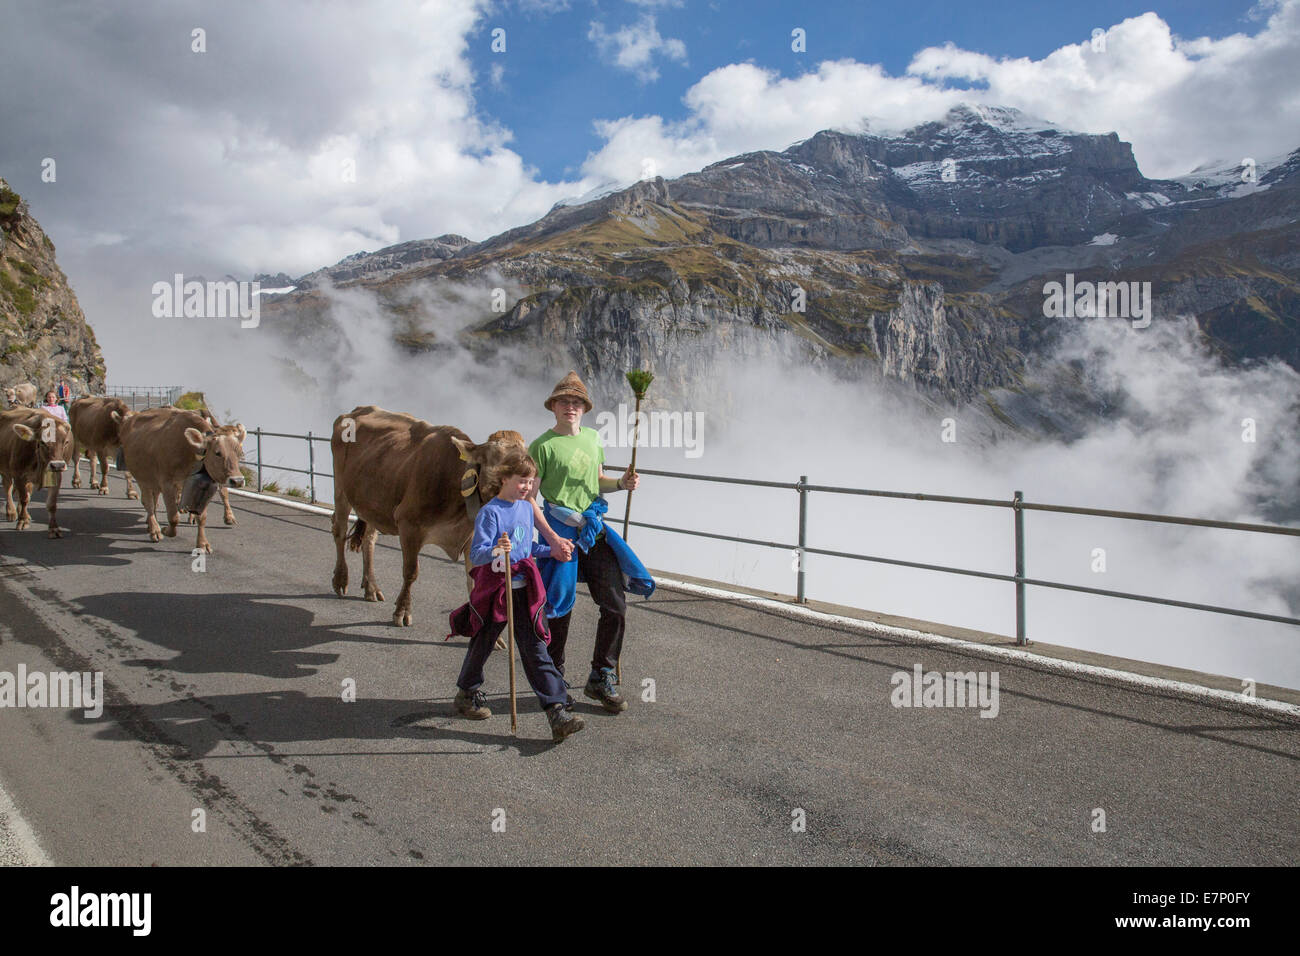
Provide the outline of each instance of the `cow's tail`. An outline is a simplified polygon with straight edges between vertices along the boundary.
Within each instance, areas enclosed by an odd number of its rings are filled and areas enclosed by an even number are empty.
[[[348,538],[348,549],[354,552],[360,552],[362,543],[367,531],[367,523],[358,517],[353,529]]]

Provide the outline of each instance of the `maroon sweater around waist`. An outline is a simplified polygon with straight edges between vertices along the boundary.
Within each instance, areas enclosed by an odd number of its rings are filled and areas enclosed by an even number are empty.
[[[450,613],[449,622],[451,630],[446,639],[454,635],[474,637],[488,624],[507,621],[506,596],[510,592],[505,573],[492,571],[490,563],[472,567],[469,573],[474,584],[468,601]],[[550,644],[550,634],[546,616],[546,590],[537,566],[531,556],[512,564],[512,574],[524,574],[527,594],[529,617],[535,632],[545,643]]]

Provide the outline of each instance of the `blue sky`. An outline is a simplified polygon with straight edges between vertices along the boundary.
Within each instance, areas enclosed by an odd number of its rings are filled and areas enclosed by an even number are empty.
[[[655,174],[670,179],[744,152],[781,148],[824,129],[898,130],[939,119],[960,102],[1015,108],[1073,131],[1117,135],[1131,144],[1140,170],[1152,179],[1183,175],[1204,164],[1283,157],[1300,144],[1300,0],[1135,3],[1118,0],[1059,4],[935,2],[779,3],[768,0],[568,0],[565,8],[543,11],[544,0],[146,0],[110,6],[94,0],[9,4],[0,38],[0,174],[23,195],[54,242],[87,312],[118,317],[102,326],[115,360],[135,354],[153,283],[177,273],[300,276],[356,253],[451,232],[480,240],[544,216],[557,202]],[[643,58],[620,58],[620,37],[647,42]],[[491,52],[492,30],[506,29],[506,53]],[[790,50],[794,27],[806,30],[807,52]],[[208,30],[205,51],[191,49],[196,24]],[[58,182],[41,178],[47,157],[58,162]],[[1105,50],[1091,43],[1093,29],[1104,31]]]
[[[1060,47],[1089,38],[1092,32],[1154,9],[1176,34],[1186,38],[1258,32],[1264,20],[1249,18],[1252,3],[1197,0],[1160,4],[1107,0],[1084,3],[955,3],[949,0],[789,3],[769,0],[686,2],[679,6],[573,0],[568,8],[548,13],[533,4],[510,0],[491,9],[468,37],[468,56],[476,75],[476,108],[513,132],[512,147],[547,180],[574,179],[585,156],[604,145],[592,126],[592,119],[653,114],[675,122],[689,115],[681,97],[701,76],[728,64],[748,61],[791,78],[812,70],[823,60],[851,59],[880,65],[892,76],[902,76],[917,51],[951,42],[963,49],[1003,57],[1043,58]],[[592,22],[600,23],[607,34],[642,23],[650,15],[659,36],[682,41],[685,59],[655,56],[651,62],[659,77],[647,82],[603,56],[590,36]],[[791,29],[806,30],[807,53],[791,51]],[[506,53],[491,51],[493,29],[506,29]],[[504,69],[499,87],[490,81],[494,65]]]

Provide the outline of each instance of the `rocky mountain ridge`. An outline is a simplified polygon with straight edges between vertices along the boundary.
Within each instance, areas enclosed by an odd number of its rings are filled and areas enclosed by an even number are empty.
[[[1147,180],[1119,137],[1073,133],[1005,109],[960,106],[942,122],[925,124],[896,137],[823,131],[783,151],[746,153],[672,180],[651,179],[574,206],[559,204],[539,220],[476,243],[448,236],[383,249],[304,277],[308,287],[268,299],[263,319],[303,331],[330,319],[320,279],[372,291],[394,319],[394,338],[433,363],[445,341],[418,290],[445,282],[484,286],[485,294],[467,306],[480,315],[459,332],[460,343],[488,351],[508,342],[536,349],[550,366],[575,366],[604,396],[621,399],[623,369],[653,365],[663,402],[726,404],[727,397],[711,394],[710,369],[723,361],[765,357],[823,367],[829,374],[895,383],[917,391],[925,400],[977,407],[1002,426],[1071,433],[1068,417],[1051,413],[1057,372],[1036,373],[1064,325],[1044,315],[1044,284],[1074,272],[1080,280],[1152,282],[1156,317],[1194,314],[1206,338],[1231,362],[1278,357],[1300,369],[1300,229],[1300,151],[1257,170],[1257,180],[1238,189],[1225,169],[1176,180]],[[486,290],[504,283],[518,290],[504,313],[493,313]]]

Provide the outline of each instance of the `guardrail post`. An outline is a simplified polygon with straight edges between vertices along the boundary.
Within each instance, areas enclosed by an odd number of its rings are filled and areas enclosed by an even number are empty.
[[[806,603],[806,571],[804,566],[805,558],[804,550],[806,546],[807,516],[807,497],[808,493],[806,487],[808,480],[806,475],[801,475],[797,487],[799,495],[798,557],[797,584],[797,603]]]
[[[1022,646],[1027,645],[1025,613],[1025,559],[1023,510],[1021,506],[1023,502],[1023,492],[1016,490],[1013,499],[1014,521],[1016,591],[1016,644]]]
[[[307,438],[309,454],[309,470],[310,502],[314,504],[316,500],[314,480],[314,444],[312,438],[312,434],[309,430],[307,434]]]
[[[262,431],[259,426],[255,431],[256,437],[256,458],[257,480],[257,492],[262,493],[262,449],[261,445]]]

